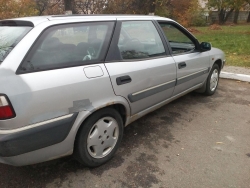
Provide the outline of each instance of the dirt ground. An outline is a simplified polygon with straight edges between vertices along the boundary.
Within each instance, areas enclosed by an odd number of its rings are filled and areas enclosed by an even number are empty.
[[[247,83],[221,79],[218,90],[214,96],[208,97],[193,93],[187,95],[142,118],[125,128],[125,133],[121,148],[112,160],[106,164],[98,168],[90,169],[84,167],[70,157],[65,158],[31,166],[21,167],[14,167],[0,164],[0,188],[11,187],[50,187],[48,188],[67,187],[103,187],[111,188],[130,187],[195,188],[250,188],[250,84]]]

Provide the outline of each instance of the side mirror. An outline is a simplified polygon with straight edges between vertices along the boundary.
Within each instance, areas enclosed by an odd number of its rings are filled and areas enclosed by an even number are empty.
[[[202,42],[200,45],[200,48],[201,52],[210,51],[212,47],[211,43],[206,42]]]

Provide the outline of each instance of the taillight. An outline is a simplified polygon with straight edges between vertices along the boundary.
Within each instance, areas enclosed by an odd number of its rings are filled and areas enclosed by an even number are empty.
[[[0,95],[0,120],[4,120],[9,119],[15,117],[15,113],[13,108],[6,96],[2,95]]]

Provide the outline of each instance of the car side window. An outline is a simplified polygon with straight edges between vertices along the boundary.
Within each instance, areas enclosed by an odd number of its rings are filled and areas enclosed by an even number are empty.
[[[172,51],[174,55],[178,54],[187,53],[193,52],[193,51],[195,48],[195,43],[186,35],[178,28],[174,25],[170,23],[159,23],[165,34],[170,44]]]
[[[89,23],[71,24],[54,26],[49,28],[41,35],[24,60],[22,64],[18,70],[23,73],[28,72],[39,71],[60,68],[75,66],[79,66],[104,61],[105,56],[108,48],[109,43],[114,25],[114,22],[92,22],[94,23]]]
[[[126,60],[137,59],[144,59],[153,57],[162,56],[166,54],[162,41],[157,30],[152,22],[153,21],[124,21],[123,23],[122,21],[121,31],[118,44],[118,47],[120,51],[122,58],[122,59]]]

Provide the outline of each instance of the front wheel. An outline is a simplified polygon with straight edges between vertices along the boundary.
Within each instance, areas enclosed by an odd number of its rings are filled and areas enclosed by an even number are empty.
[[[220,70],[218,65],[216,64],[214,64],[211,70],[207,79],[206,90],[204,94],[210,96],[214,94],[218,86],[219,80],[219,74]]]
[[[91,167],[96,167],[101,165],[105,163],[113,157],[119,146],[121,142],[123,134],[123,124],[122,119],[119,113],[114,109],[110,108],[106,108],[99,111],[90,116],[84,123],[80,129],[77,135],[75,149],[75,155],[78,161],[86,166]]]

